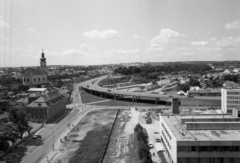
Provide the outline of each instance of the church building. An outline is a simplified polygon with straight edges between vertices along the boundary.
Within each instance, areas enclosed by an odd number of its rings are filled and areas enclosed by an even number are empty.
[[[28,68],[26,69],[24,74],[23,75],[23,84],[29,86],[36,86],[41,85],[48,84],[47,73],[47,66],[46,59],[44,55],[44,54],[43,50],[41,55],[40,62],[40,68]]]

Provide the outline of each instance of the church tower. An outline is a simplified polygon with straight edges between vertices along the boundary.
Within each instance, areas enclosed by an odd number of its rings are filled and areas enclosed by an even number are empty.
[[[42,51],[40,61],[40,69],[45,69],[43,70],[47,71],[47,68],[46,65],[47,67],[46,63],[46,59],[44,55],[43,48]]]

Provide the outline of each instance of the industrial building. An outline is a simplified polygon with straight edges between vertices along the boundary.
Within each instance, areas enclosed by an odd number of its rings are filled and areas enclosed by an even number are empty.
[[[207,114],[189,115],[176,114],[166,115],[160,115],[160,134],[162,142],[166,150],[166,153],[171,163],[240,163],[240,119],[238,115],[239,110],[234,109],[233,114],[219,114],[211,115]]]

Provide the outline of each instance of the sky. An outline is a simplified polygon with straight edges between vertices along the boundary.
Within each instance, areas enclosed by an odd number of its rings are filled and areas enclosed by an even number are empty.
[[[137,62],[163,62],[186,61],[207,61],[240,60],[240,0],[0,0],[0,67],[35,66],[39,65],[41,53],[43,48],[47,61],[47,65],[92,65]]]

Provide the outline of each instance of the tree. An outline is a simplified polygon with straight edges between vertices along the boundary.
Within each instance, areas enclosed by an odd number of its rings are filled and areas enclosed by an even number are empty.
[[[179,86],[179,90],[181,90],[185,92],[187,92],[190,88],[188,83],[184,83],[186,84],[182,84]]]
[[[1,132],[0,137],[0,150],[4,150],[4,151],[8,149],[10,145],[10,141],[12,145],[18,138],[18,132],[16,128],[13,124],[5,123],[1,123],[3,124],[0,124],[1,127],[0,132]]]
[[[15,125],[18,132],[19,139],[20,138],[22,139],[24,133],[27,132],[29,133],[27,134],[29,134],[32,128],[29,124],[27,119],[27,115],[26,112],[25,112],[21,110],[19,111],[14,111],[12,112],[12,116],[11,118],[14,125]]]

